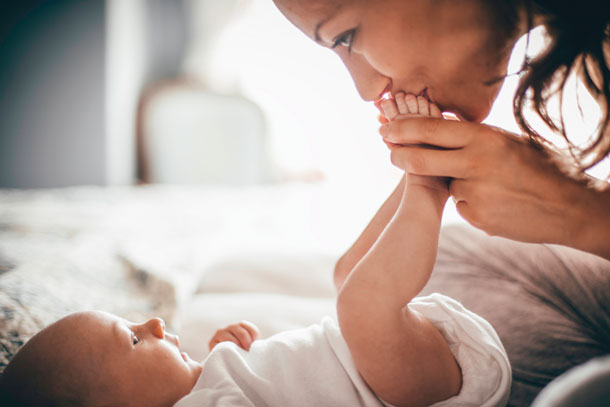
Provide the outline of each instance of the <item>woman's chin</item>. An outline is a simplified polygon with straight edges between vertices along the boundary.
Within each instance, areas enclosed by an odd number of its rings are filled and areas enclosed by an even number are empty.
[[[444,116],[446,113],[454,116],[457,120],[470,122],[477,123],[481,123],[486,119],[489,114],[491,110],[491,106],[485,106],[485,108],[473,109],[474,108],[466,109],[454,108],[450,108],[443,112]]]

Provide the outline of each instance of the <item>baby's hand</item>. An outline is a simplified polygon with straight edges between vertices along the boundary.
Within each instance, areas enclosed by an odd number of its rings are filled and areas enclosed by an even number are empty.
[[[230,341],[236,344],[246,351],[250,349],[251,344],[256,340],[260,338],[260,333],[257,327],[253,323],[246,321],[240,321],[239,323],[233,324],[221,329],[217,330],[209,343],[209,348],[210,352],[218,343]]]

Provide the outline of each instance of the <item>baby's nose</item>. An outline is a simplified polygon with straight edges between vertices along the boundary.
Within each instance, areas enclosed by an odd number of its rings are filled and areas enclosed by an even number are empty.
[[[148,321],[147,325],[149,325],[152,333],[156,337],[160,339],[163,339],[165,334],[165,323],[162,318],[156,317]]]

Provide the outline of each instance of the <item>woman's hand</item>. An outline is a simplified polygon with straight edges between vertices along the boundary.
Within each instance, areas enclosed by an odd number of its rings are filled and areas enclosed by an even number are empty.
[[[248,352],[252,343],[256,340],[260,338],[260,333],[257,327],[253,323],[246,321],[240,321],[239,323],[233,324],[221,329],[217,330],[209,343],[209,349],[210,351],[218,344],[222,342],[232,342]]]
[[[535,146],[526,139],[490,126],[465,122],[423,118],[416,120],[395,121],[382,125],[380,132],[386,141],[402,145],[391,149],[391,156],[393,164],[411,174],[451,177],[450,192],[457,204],[457,210],[469,223],[491,235],[497,235],[526,242],[555,243],[573,247],[610,258],[610,190],[600,191],[587,186],[586,182],[576,180],[566,175],[552,158],[554,153]],[[418,145],[432,146],[438,148],[422,148]]]

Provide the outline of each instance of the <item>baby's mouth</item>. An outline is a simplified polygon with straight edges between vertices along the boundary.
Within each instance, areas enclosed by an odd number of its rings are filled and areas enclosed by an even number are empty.
[[[174,341],[175,345],[180,353],[181,356],[184,361],[187,362],[190,360],[191,360],[187,353],[181,350],[180,344],[180,340],[178,335],[174,335]]]

